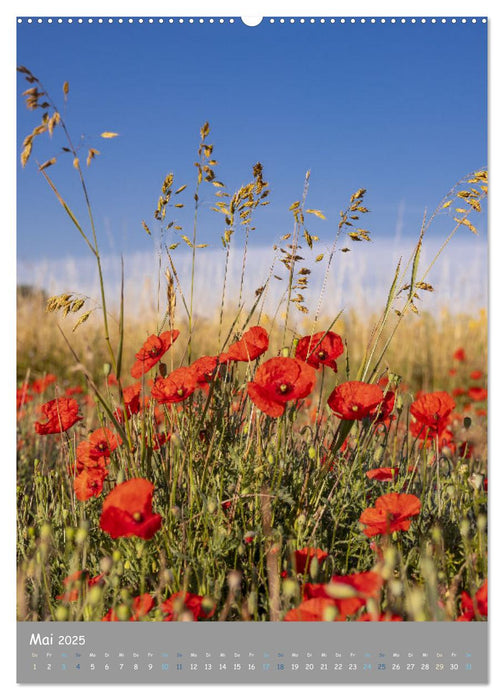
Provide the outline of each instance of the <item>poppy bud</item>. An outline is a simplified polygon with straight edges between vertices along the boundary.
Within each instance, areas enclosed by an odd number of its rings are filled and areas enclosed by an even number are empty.
[[[308,455],[310,459],[315,459],[316,455],[316,451],[314,447],[312,445],[308,450]]]
[[[131,613],[129,606],[125,605],[126,604],[122,604],[117,607],[116,613],[119,620],[120,621],[126,621],[130,619]]]
[[[315,579],[316,578],[319,570],[319,562],[317,557],[314,555],[311,559],[309,570],[311,579]]]
[[[84,542],[86,541],[88,534],[87,529],[83,527],[79,527],[77,531],[75,536],[75,540],[76,544],[80,545],[85,543]]]
[[[324,608],[323,613],[323,621],[330,622],[335,620],[338,612],[336,606],[330,605],[328,605]]]
[[[480,474],[473,473],[469,479],[468,480],[468,481],[475,491],[478,491],[480,488],[483,480],[483,476]]]
[[[60,605],[56,608],[55,612],[55,616],[56,620],[60,622],[67,621],[68,619],[68,609],[64,606]]]
[[[165,378],[166,377],[168,373],[167,370],[167,366],[165,363],[161,362],[160,362],[158,366],[159,368],[159,372],[161,376],[161,377]]]
[[[293,598],[297,596],[299,592],[299,587],[298,582],[291,578],[288,578],[283,581],[282,589],[285,596],[289,598]]]
[[[111,364],[107,362],[103,364],[103,373],[105,377],[108,377],[111,371]]]
[[[101,603],[102,597],[102,591],[100,586],[92,586],[89,590],[87,595],[86,602],[91,606],[97,606]]]
[[[296,519],[294,523],[294,528],[297,532],[303,528],[306,521],[306,517],[302,512]]]
[[[229,588],[233,590],[238,588],[241,583],[241,572],[234,570],[228,573],[227,579]],[[212,606],[213,608],[213,601]]]
[[[105,574],[109,573],[112,567],[113,561],[111,557],[105,556],[107,557],[103,557],[100,561],[100,571]]]
[[[403,586],[401,582],[401,581],[395,579],[390,581],[388,586],[390,593],[394,596],[399,596],[402,594],[403,590]]]
[[[116,563],[120,561],[121,559],[121,554],[119,550],[114,550],[112,557],[113,562]]]
[[[467,519],[463,519],[460,524],[460,533],[463,538],[467,538],[469,536],[470,528],[470,524],[468,520]]]
[[[289,348],[287,347],[283,347],[281,351],[281,356],[284,357],[289,357],[290,353]]]
[[[207,503],[207,510],[210,515],[212,515],[216,510],[217,506],[216,502],[212,499],[208,499],[210,500]]]
[[[45,539],[49,539],[51,535],[51,527],[48,523],[44,523],[46,524],[43,524],[40,530],[40,535],[43,540]]]

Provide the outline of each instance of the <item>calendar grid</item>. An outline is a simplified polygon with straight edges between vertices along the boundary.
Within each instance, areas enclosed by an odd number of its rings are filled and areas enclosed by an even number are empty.
[[[284,623],[212,623],[199,625],[196,634],[192,623],[121,623],[106,625],[99,623],[18,623],[18,683],[25,683],[311,683],[487,683],[487,622],[461,623],[454,628],[453,623],[290,623],[287,635]]]

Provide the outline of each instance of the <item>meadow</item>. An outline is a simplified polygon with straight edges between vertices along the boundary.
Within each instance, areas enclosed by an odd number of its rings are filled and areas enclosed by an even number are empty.
[[[327,303],[327,289],[341,259],[371,242],[365,188],[351,193],[334,225],[334,241],[324,247],[313,232],[324,213],[306,206],[310,173],[306,174],[302,197],[285,214],[291,230],[272,246],[270,269],[251,294],[246,279],[257,279],[247,257],[257,208],[268,205],[269,185],[260,163],[253,165],[250,182],[233,193],[227,193],[206,122],[200,130],[193,186],[176,183],[172,172],[163,181],[152,218],[141,222],[146,236],[160,235],[159,266],[153,271],[157,292],[153,306],[143,314],[129,313],[123,292],[114,300],[107,296],[99,242],[85,177],[87,167],[99,167],[98,149],[76,150],[67,125],[37,78],[25,67],[19,69],[30,85],[24,95],[27,107],[42,118],[23,143],[22,163],[31,165],[33,142],[47,134],[62,137],[63,149],[37,168],[68,215],[70,225],[85,242],[99,281],[98,301],[66,289],[49,297],[35,285],[18,287],[18,452],[17,535],[19,620],[143,621],[466,621],[487,619],[487,324],[485,312],[466,315],[448,307],[435,314],[422,312],[422,299],[435,295],[430,271],[455,245],[461,228],[474,233],[487,192],[487,171],[479,169],[459,181],[424,220],[408,259],[398,260],[380,310],[368,313],[359,305],[344,311]],[[206,242],[198,224],[203,200],[222,218],[219,302],[203,317],[196,312],[196,261],[204,261]],[[57,187],[57,159],[80,181],[89,221],[79,221]],[[446,235],[427,264],[420,257],[433,220],[446,223]],[[241,274],[236,292],[230,293],[228,273],[238,231],[242,233]],[[176,259],[182,249],[193,259],[189,274],[180,275]],[[191,228],[180,227],[176,213],[185,207],[192,210]],[[321,269],[319,289],[306,259]],[[118,136],[104,131],[104,140]]]

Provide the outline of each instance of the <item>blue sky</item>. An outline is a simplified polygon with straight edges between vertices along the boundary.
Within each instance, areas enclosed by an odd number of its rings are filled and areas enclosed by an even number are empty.
[[[218,176],[230,191],[248,181],[253,163],[261,161],[271,188],[271,205],[260,211],[254,242],[263,245],[292,229],[289,205],[301,196],[305,171],[312,169],[308,206],[325,211],[327,221],[312,220],[311,231],[328,240],[336,228],[339,210],[345,206],[351,193],[360,187],[368,188],[367,205],[371,211],[363,222],[375,241],[395,235],[416,235],[425,206],[431,210],[459,178],[487,164],[486,25],[481,23],[394,24],[284,23],[277,22],[271,26],[265,19],[258,28],[245,27],[242,23],[127,24],[18,24],[17,60],[38,76],[60,106],[64,80],[71,85],[66,120],[76,141],[85,133],[85,143],[102,152],[86,173],[103,252],[124,253],[152,249],[153,243],[140,227],[143,218],[150,224],[164,175],[173,170],[177,185],[189,184],[184,196],[187,208],[178,219],[190,234],[196,153],[200,125],[209,120]],[[18,256],[21,260],[84,254],[85,248],[32,162],[18,173]],[[74,210],[85,219],[78,183],[69,160],[61,156],[49,172]],[[202,219],[201,240],[217,246],[223,225],[218,215],[209,214]],[[37,124],[38,115],[27,111],[18,98],[18,153],[24,136]],[[57,153],[62,141],[39,137],[32,156],[41,162]],[[99,136],[102,131],[119,132],[119,138],[105,141]],[[28,86],[19,76],[18,94]]]

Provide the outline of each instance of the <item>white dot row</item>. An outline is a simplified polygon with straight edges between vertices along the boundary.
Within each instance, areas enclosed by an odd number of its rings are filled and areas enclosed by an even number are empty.
[[[334,24],[338,22],[342,24],[348,23],[353,24],[359,23],[363,24],[368,23],[373,24],[378,23],[382,24],[389,23],[394,24],[419,23],[424,24],[428,23],[435,24],[460,23],[464,24],[468,23],[475,24],[479,21],[485,25],[487,18],[476,19],[478,18],[432,18],[428,19],[422,18],[399,19],[395,18],[358,18],[342,18],[338,19],[314,18],[307,19],[303,18],[271,18],[266,21],[271,24],[278,23],[283,24],[288,23],[293,24],[298,23],[303,24],[307,23],[312,24],[318,23],[323,24],[327,23]],[[156,19],[132,18],[125,19],[121,18],[85,18],[60,18],[56,19],[50,18],[17,18],[18,25],[24,22],[30,24],[55,23],[60,24],[64,23],[91,24],[96,23],[100,24],[107,23],[131,24],[136,23],[142,24],[167,23],[171,24],[176,23],[182,24],[187,23],[192,24],[197,23],[202,24],[206,22],[212,24],[216,23],[223,24],[227,22],[231,24],[235,23],[235,18],[224,19],[204,18],[195,19],[191,18],[160,18]]]

